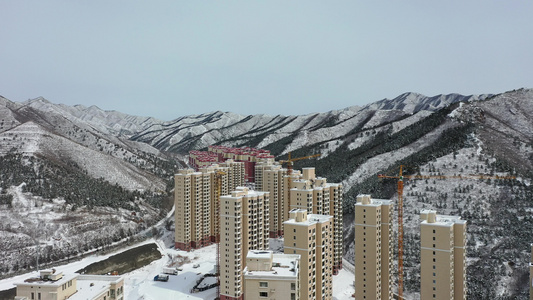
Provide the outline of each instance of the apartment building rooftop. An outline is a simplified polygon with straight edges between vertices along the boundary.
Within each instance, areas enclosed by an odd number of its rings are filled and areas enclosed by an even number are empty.
[[[14,299],[60,299],[81,300],[104,299],[106,298],[122,300],[124,292],[123,287],[124,278],[120,276],[102,275],[82,275],[74,273],[65,275],[61,272],[56,272],[55,268],[50,270],[41,270],[38,277],[29,278],[20,283],[14,283],[17,287],[17,295]]]
[[[420,215],[422,220],[421,225],[431,224],[433,226],[443,226],[450,227],[456,224],[466,224],[467,222],[466,220],[462,220],[460,216],[441,215],[437,215],[435,210],[426,210],[421,210]]]
[[[393,201],[392,200],[378,199],[374,199],[369,195],[365,194],[363,195],[358,195],[357,198],[356,206],[360,205],[375,206],[388,205],[393,203]]]
[[[298,277],[300,255],[296,254],[275,254],[271,251],[263,250],[248,251],[246,267],[243,272],[244,278],[271,279],[294,279]]]
[[[222,197],[229,197],[227,196],[234,197],[241,197],[245,196],[250,197],[260,196],[262,195],[269,194],[269,192],[265,192],[253,190],[248,188],[249,187],[237,187],[235,191],[232,191],[230,195],[224,196]]]
[[[307,226],[318,223],[324,223],[328,221],[334,217],[327,215],[311,214],[307,214],[307,209],[292,209],[289,213],[290,219],[284,222],[284,224],[291,224]]]
[[[110,284],[119,284],[124,278],[120,276],[94,275],[79,275],[77,281],[77,293],[73,294],[68,300],[78,300],[95,299],[99,299],[110,290]]]
[[[21,286],[60,286],[64,284],[77,277],[78,277],[78,274],[71,274],[65,275],[61,272],[57,272],[54,269],[50,270],[41,270],[39,277],[34,277],[26,279],[23,283],[17,283],[14,285]]]

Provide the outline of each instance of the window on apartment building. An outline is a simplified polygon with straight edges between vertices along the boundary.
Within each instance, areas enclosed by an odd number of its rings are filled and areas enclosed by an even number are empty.
[[[37,295],[38,296],[38,300],[41,300],[41,294],[39,291]]]
[[[262,287],[268,287],[268,282],[259,282],[259,286]]]
[[[36,298],[35,297],[34,292],[31,292],[31,298],[32,300]]]
[[[262,297],[268,297],[268,292],[259,292],[259,296]]]

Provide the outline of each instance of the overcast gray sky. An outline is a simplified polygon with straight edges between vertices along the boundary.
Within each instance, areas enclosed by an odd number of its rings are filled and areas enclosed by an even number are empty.
[[[0,94],[14,102],[42,96],[54,103],[95,105],[103,109],[168,120],[181,116],[219,110],[247,114],[304,114],[367,104],[385,98],[391,99],[406,91],[418,92],[429,96],[444,93],[478,94],[502,92],[522,87],[533,87],[533,0],[362,1],[158,1],[15,1],[1,0],[0,6]]]

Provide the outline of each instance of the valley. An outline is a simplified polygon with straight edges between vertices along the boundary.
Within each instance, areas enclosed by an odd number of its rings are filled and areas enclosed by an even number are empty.
[[[37,257],[44,262],[57,260],[92,249],[97,249],[136,234],[163,220],[172,207],[173,174],[185,165],[188,150],[201,150],[212,144],[235,147],[246,146],[268,149],[279,159],[285,159],[290,150],[294,157],[321,154],[320,158],[295,162],[295,169],[312,166],[330,182],[341,182],[345,188],[344,205],[344,258],[353,262],[353,204],[358,193],[370,194],[375,198],[396,200],[395,181],[378,179],[378,174],[396,175],[400,165],[406,165],[405,174],[441,175],[450,176],[478,174],[516,176],[516,180],[439,179],[406,181],[404,197],[405,223],[405,293],[415,300],[420,291],[419,254],[419,212],[424,209],[434,209],[440,214],[459,215],[468,222],[467,281],[469,298],[526,299],[529,274],[530,244],[533,240],[532,196],[533,160],[533,89],[520,89],[501,94],[476,96],[446,95],[431,97],[408,93],[391,100],[386,99],[364,106],[302,116],[237,115],[232,113],[214,112],[167,121],[129,116],[115,112],[106,112],[93,107],[55,105],[42,97],[19,104],[0,97],[0,217],[0,232],[2,243],[0,248],[6,255],[2,257],[0,273],[5,276],[33,268]]]

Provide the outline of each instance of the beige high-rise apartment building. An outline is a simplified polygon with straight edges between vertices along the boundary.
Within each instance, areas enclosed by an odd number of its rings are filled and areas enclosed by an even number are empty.
[[[249,250],[263,250],[268,249],[268,242],[269,222],[268,218],[269,198],[269,192],[256,192],[244,187],[238,187],[236,191],[232,191],[230,195],[220,197],[220,246],[219,260],[220,266],[220,292],[221,300],[228,300],[243,299],[244,292],[243,275],[243,271],[246,262],[245,260]]]
[[[299,275],[300,255],[294,254],[273,254],[272,251],[249,251],[246,260],[246,267],[243,272],[244,276],[245,294],[245,299],[258,299],[295,300],[299,300]]]
[[[284,250],[285,254],[300,254],[300,299],[324,299],[328,300],[332,299],[332,273],[333,269],[332,265],[333,255],[333,217],[324,215],[308,214],[306,209],[295,209],[290,212],[290,219],[284,223],[285,232],[284,241]]]
[[[267,164],[259,163],[255,165],[256,175],[256,189],[262,191],[266,191],[270,193],[270,206],[269,210],[270,228],[269,237],[275,238],[283,235],[282,226],[283,228],[283,223],[286,219],[283,216],[284,205],[283,200],[283,196],[285,188],[285,182],[284,178],[287,174],[287,169],[283,168],[278,164]]]
[[[342,185],[338,183],[327,183],[326,178],[316,176],[315,172],[315,168],[303,168],[301,173],[297,173],[299,178],[291,180],[290,201],[290,205],[291,209],[306,209],[309,214],[328,215],[333,216],[333,273],[335,276],[342,267],[343,239],[342,207],[343,195]]]
[[[337,275],[342,268],[343,250],[343,188],[342,184],[336,183],[327,183],[326,185],[329,190],[329,197],[330,195],[329,204],[329,213],[333,218],[333,275]]]
[[[256,166],[256,186],[258,190],[269,191],[271,195],[270,218],[270,237],[278,237],[284,235],[283,222],[290,218],[289,213],[291,209],[306,209],[309,214],[329,215],[333,216],[333,273],[335,276],[342,267],[343,245],[343,224],[342,219],[343,189],[342,184],[336,183],[327,183],[327,179],[322,177],[317,177],[315,173],[315,168],[304,168],[300,171],[294,170],[289,180],[286,169],[282,168],[279,164],[265,163],[258,163]],[[289,183],[291,187],[288,190]]]
[[[358,195],[355,207],[355,300],[370,299],[378,300],[392,299],[392,276],[391,272],[392,264],[392,232],[393,210],[392,201],[388,200],[372,199],[370,195]]]
[[[227,168],[226,170],[228,174],[228,187],[229,191],[234,191],[237,187],[244,186],[245,182],[245,171],[244,162],[237,162],[231,159],[229,159],[224,162],[217,164],[223,168]]]
[[[457,216],[437,215],[435,210],[424,210],[420,212],[421,225],[420,229],[421,253],[421,299],[447,299],[462,300],[466,299],[466,255],[465,251],[466,241],[466,221]]]
[[[244,170],[242,162],[228,161],[219,165],[216,164],[211,166],[202,168],[197,172],[192,169],[181,169],[175,176],[175,248],[188,251],[208,245],[213,242],[217,234],[215,221],[218,204],[216,184],[216,177],[218,172],[222,173],[221,178],[221,195],[227,194],[238,186],[244,185]]]
[[[228,178],[229,170],[227,167],[222,167],[217,164],[215,164],[208,167],[200,168],[199,171],[205,175],[208,183],[204,187],[208,187],[207,196],[210,198],[203,202],[209,207],[204,207],[204,211],[209,212],[209,218],[204,221],[203,227],[206,232],[209,228],[209,242],[212,243],[217,242],[216,238],[219,232],[219,228],[217,225],[216,220],[218,220],[219,211],[217,210],[220,196],[229,194],[229,182]],[[217,177],[220,177],[220,190],[217,190]]]

